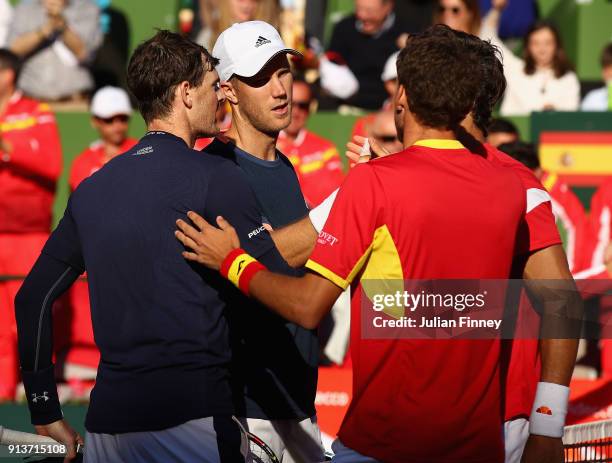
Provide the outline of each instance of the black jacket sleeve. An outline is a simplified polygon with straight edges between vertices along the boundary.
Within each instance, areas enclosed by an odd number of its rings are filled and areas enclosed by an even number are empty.
[[[45,254],[41,254],[15,297],[15,307],[18,335],[18,345],[23,381],[33,424],[39,425],[48,424],[62,418],[54,375],[54,366],[52,362],[53,343],[52,328],[52,306],[55,300],[65,292],[78,277],[81,272],[58,260]]]

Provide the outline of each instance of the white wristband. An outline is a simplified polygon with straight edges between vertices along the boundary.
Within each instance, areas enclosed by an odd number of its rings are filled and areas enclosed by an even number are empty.
[[[329,215],[337,194],[339,189],[337,189],[332,193],[320,204],[309,212],[309,217],[311,222],[317,233],[321,233],[322,230]]]
[[[559,438],[563,436],[565,421],[570,390],[568,387],[553,383],[545,382],[539,382],[537,386],[536,394],[533,407],[530,418],[529,430],[531,434]]]

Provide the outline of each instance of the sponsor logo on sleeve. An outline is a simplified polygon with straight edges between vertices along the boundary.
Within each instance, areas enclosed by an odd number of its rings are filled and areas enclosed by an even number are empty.
[[[325,245],[330,244],[328,245],[333,246],[340,240],[332,235],[324,231],[322,231],[319,235],[317,242],[322,245]]]
[[[552,411],[549,407],[545,406],[540,406],[536,411],[536,413],[547,415],[551,415],[553,414]]]
[[[260,233],[265,230],[265,226],[262,225],[262,226],[256,229],[255,229],[248,233],[248,239],[250,239],[255,236],[256,236]]]

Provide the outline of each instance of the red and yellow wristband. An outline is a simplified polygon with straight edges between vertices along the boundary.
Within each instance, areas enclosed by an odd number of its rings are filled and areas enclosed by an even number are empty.
[[[227,279],[243,292],[245,295],[249,296],[249,284],[253,277],[261,270],[266,270],[266,267],[250,255],[244,249],[238,248],[230,252],[223,261],[219,270],[222,276]]]

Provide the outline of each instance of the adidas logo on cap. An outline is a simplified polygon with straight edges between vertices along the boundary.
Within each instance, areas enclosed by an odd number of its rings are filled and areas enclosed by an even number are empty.
[[[261,46],[266,44],[271,43],[271,41],[261,36],[259,36],[256,42],[255,47],[257,48]]]

